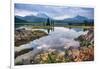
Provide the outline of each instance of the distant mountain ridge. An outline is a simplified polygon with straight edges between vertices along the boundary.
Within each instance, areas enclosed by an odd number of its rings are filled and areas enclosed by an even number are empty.
[[[20,18],[21,17],[15,17],[15,23],[26,23],[29,22],[25,20]]]
[[[78,15],[72,18],[68,18],[61,20],[56,20],[52,18],[51,18],[45,14],[41,13],[37,14],[36,16],[34,15],[30,15],[22,17],[20,16],[15,16],[15,23],[21,23],[23,20],[23,22],[36,23],[42,23],[46,22],[47,18],[49,18],[55,22],[56,23],[83,23],[85,21],[89,22],[94,21],[93,19],[89,19],[86,17]]]

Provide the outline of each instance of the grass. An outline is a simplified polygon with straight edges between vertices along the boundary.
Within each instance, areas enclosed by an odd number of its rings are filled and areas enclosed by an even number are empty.
[[[65,26],[63,27],[70,28],[93,28],[93,26]]]
[[[73,28],[87,28],[85,29],[91,28],[95,28],[92,26],[76,26],[70,25],[72,26],[57,26],[55,27],[60,27]],[[53,27],[51,26],[34,26],[31,28],[36,29],[49,29]]]
[[[15,63],[15,65],[23,65],[23,63],[22,62],[19,62]]]
[[[51,28],[52,30],[52,26],[34,26],[31,28],[36,29],[50,29]]]

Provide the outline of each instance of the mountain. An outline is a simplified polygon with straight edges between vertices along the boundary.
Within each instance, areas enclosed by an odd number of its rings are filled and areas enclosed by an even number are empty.
[[[38,12],[37,17],[45,18],[49,18],[50,17],[43,13],[39,13]]]
[[[14,17],[20,19],[24,20],[22,16],[15,15],[17,16]]]
[[[32,15],[28,15],[30,16],[25,16],[23,19],[28,21],[29,22],[39,23],[40,22],[45,22],[46,20],[46,18],[44,18]]]
[[[63,20],[53,20],[57,23],[82,23],[86,20],[87,21],[89,21],[89,19],[85,17],[81,16],[77,15],[79,16],[76,16],[72,18],[67,18]]]
[[[72,18],[63,19],[65,20],[66,23],[66,21],[72,23],[82,23],[86,20],[87,22],[88,20],[89,19],[83,16],[79,16],[79,15]]]
[[[89,19],[83,16],[77,15],[78,16],[74,17],[74,19],[79,20],[85,20]]]
[[[26,23],[29,22],[22,19],[20,18],[22,17],[15,17],[15,23]]]
[[[84,21],[91,22],[95,21],[93,19],[89,19],[86,17],[78,15],[72,18],[68,18],[61,20],[56,20],[51,18],[45,14],[41,13],[39,13],[35,16],[36,15],[30,15],[22,17],[20,16],[15,16],[15,22],[24,22],[37,23],[43,23],[47,21],[47,18],[49,18],[55,22],[56,23],[67,23],[65,24],[70,23],[84,23]]]

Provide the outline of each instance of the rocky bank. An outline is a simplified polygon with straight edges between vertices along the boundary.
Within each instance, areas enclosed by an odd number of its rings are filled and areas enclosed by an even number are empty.
[[[15,30],[15,46],[19,46],[23,44],[25,44],[31,41],[39,38],[47,35],[47,33],[43,31],[37,30],[31,31],[33,30],[26,30],[24,27],[23,29],[19,29]]]

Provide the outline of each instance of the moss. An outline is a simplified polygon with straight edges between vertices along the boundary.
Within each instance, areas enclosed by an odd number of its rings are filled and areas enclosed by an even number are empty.
[[[94,47],[92,46],[88,46],[90,47],[83,46],[85,47],[75,48],[76,49],[72,48],[68,49],[64,51],[66,53],[62,55],[60,53],[56,51],[50,52],[51,51],[47,52],[43,52],[39,53],[33,57],[33,58],[30,62],[30,64],[40,64],[53,63],[59,63],[72,62],[88,61],[93,61],[94,59]]]
[[[92,44],[88,41],[86,40],[82,40],[84,41],[80,41],[80,46],[87,46],[87,47]]]
[[[65,55],[62,55],[57,52],[44,52],[46,53],[37,54],[39,55],[35,56],[35,58],[34,62],[45,64],[43,63],[58,63],[67,62],[71,62],[72,61],[69,57],[65,57]],[[37,58],[39,59],[36,59]],[[39,62],[37,62],[37,61],[38,61]]]
[[[15,65],[23,65],[23,63],[19,61],[20,62],[16,62]]]

